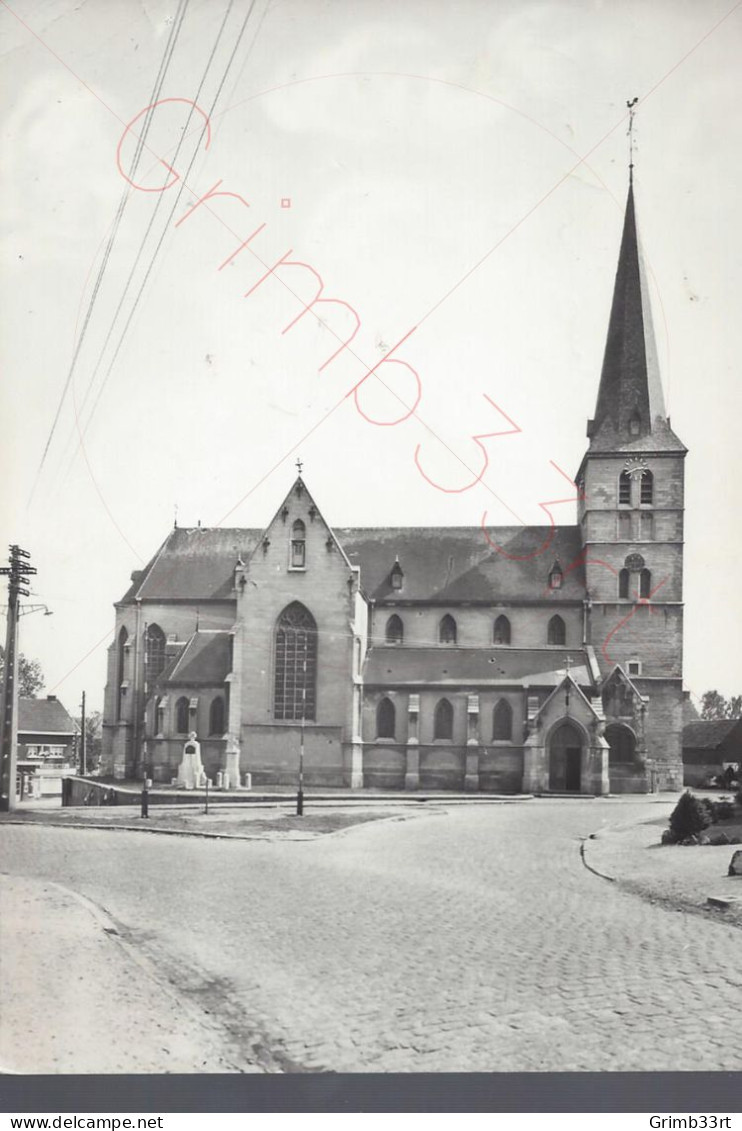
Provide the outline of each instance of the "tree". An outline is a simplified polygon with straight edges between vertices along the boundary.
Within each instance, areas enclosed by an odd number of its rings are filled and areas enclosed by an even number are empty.
[[[99,767],[102,750],[102,715],[100,711],[94,711],[86,715],[85,725],[86,741],[86,772],[91,773]],[[81,724],[81,716],[77,716],[75,720],[79,732]],[[78,737],[78,754],[80,749],[79,744],[80,740]]]
[[[45,680],[40,663],[36,660],[29,660],[21,652],[18,657],[18,666],[19,696],[26,698],[36,698],[39,692],[44,688]],[[0,645],[0,681],[3,677],[5,656],[4,648]]]
[[[733,696],[728,700],[715,689],[706,692],[702,697],[702,703],[701,718],[705,720],[732,718],[739,718],[742,714],[742,695]]]
[[[679,800],[669,819],[669,824],[672,834],[676,840],[681,840],[698,834],[710,824],[710,818],[703,804],[687,790]]]

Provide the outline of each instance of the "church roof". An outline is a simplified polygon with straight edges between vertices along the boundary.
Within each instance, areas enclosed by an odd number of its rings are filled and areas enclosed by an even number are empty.
[[[686,451],[685,447],[671,430],[665,407],[652,322],[648,289],[636,224],[633,184],[630,182],[603,363],[594,420],[589,425],[590,451],[648,452],[653,451]],[[633,417],[639,420],[639,433],[632,436],[630,425]]]
[[[196,683],[212,685],[223,683],[231,670],[231,633],[223,631],[197,630],[191,637],[171,668],[165,673],[159,682],[170,684],[185,684]]]
[[[573,565],[583,551],[578,526],[495,527],[488,530],[489,543],[481,527],[395,527],[333,528],[333,533],[352,565],[360,565],[362,591],[379,602],[434,601],[440,604],[467,602],[494,604],[528,600],[547,600],[556,605],[585,598],[584,565]],[[122,602],[169,600],[199,601],[231,599],[234,569],[238,556],[246,562],[262,536],[261,529],[174,528],[149,565],[137,574]],[[557,559],[563,571],[563,583],[560,589],[549,590],[549,572]],[[397,558],[403,574],[402,589],[393,589],[390,578]],[[501,546],[505,553],[497,552],[489,542]]]
[[[495,527],[488,531],[489,543],[481,527],[419,527],[335,528],[335,533],[352,564],[361,565],[361,584],[365,593],[379,602],[434,601],[438,603],[479,602],[494,604],[511,600],[548,600],[554,604],[583,599],[585,595],[585,577],[583,564],[568,569],[582,552],[580,529],[576,526],[547,527]],[[549,572],[555,560],[559,561],[564,574],[562,588],[550,591],[548,587]],[[403,575],[401,590],[392,588],[391,573],[396,558]],[[502,547],[505,553],[496,551],[489,542]]]
[[[136,599],[229,600],[232,595],[233,572],[238,556],[246,560],[260,538],[261,530],[232,528],[176,528],[171,531],[162,547],[144,569],[133,574],[132,583],[121,603],[129,603]]]
[[[569,664],[570,673],[577,684],[587,687],[593,686],[588,659],[584,650],[560,648],[526,649],[493,646],[486,648],[436,647],[383,646],[370,649],[364,668],[364,684],[375,686],[446,686],[518,683],[546,687],[556,687],[563,681]]]

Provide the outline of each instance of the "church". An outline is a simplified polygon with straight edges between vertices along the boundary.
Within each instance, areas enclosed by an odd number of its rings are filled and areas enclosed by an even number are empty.
[[[673,432],[665,409],[630,182],[595,415],[587,424],[588,446],[577,471],[576,525],[508,528],[334,528],[300,473],[265,527],[248,529],[174,528],[117,604],[105,697],[103,772],[119,780],[147,777],[169,785],[175,778],[189,734],[199,739],[205,773],[213,781],[231,765],[259,786],[296,784],[300,747],[307,786],[372,789],[589,794],[678,790],[683,786],[682,590],[685,447]]]

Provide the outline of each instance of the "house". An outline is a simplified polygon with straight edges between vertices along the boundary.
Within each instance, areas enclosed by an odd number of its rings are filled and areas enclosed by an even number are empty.
[[[18,709],[17,787],[20,798],[61,795],[61,778],[67,774],[75,772],[76,752],[76,725],[56,696],[50,695],[44,698],[19,698]]]
[[[684,782],[686,786],[701,786],[711,784],[713,779],[720,775],[730,766],[739,769],[742,765],[742,718],[730,719],[698,720],[687,724],[683,731]]]

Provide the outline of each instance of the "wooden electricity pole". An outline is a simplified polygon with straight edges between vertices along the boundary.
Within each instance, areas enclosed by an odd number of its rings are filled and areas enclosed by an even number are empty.
[[[9,558],[10,566],[0,568],[0,575],[8,576],[8,602],[5,659],[2,684],[2,699],[0,703],[0,812],[10,812],[16,808],[17,717],[18,684],[17,677],[19,600],[22,596],[29,596],[28,586],[30,576],[38,572],[30,563],[30,554],[16,545],[11,545]]]

